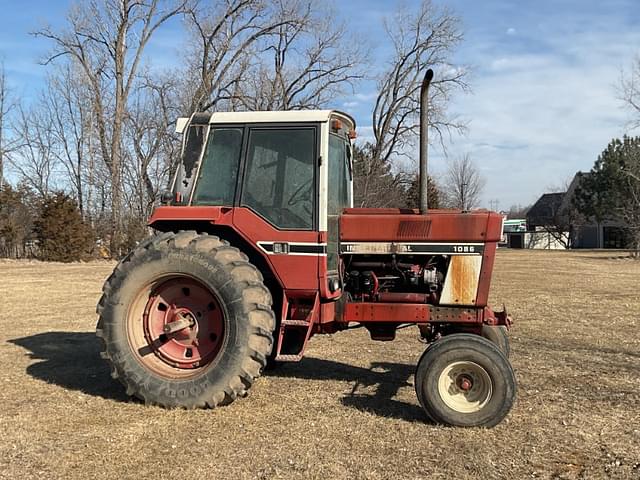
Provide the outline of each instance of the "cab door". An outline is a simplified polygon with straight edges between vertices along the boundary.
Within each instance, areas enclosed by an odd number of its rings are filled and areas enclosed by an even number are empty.
[[[241,183],[242,187],[233,216],[233,223],[239,231],[261,250],[267,258],[285,289],[317,291],[318,273],[318,256],[322,255],[323,246],[318,244],[318,220],[317,183],[319,126],[315,124],[275,125],[248,125]]]

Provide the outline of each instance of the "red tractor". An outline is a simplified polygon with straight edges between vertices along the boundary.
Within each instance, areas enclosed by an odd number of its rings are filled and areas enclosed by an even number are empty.
[[[300,361],[311,336],[364,326],[373,340],[394,340],[397,328],[415,323],[428,347],[418,362],[415,378],[417,398],[428,416],[437,423],[461,426],[494,426],[507,415],[515,399],[516,381],[508,359],[509,347],[506,331],[511,321],[505,312],[494,312],[487,304],[496,247],[502,232],[502,216],[489,211],[426,210],[427,91],[433,73],[429,70],[423,83],[421,122],[421,210],[352,208],[353,175],[352,140],[355,136],[355,122],[349,115],[333,110],[302,111],[197,113],[177,123],[183,135],[182,153],[172,185],[148,223],[159,233],[142,243],[119,263],[105,284],[98,309],[97,335],[103,340],[103,357],[110,362],[113,377],[125,384],[126,391],[147,403],[169,407],[213,407],[227,404],[245,394],[269,363]]]

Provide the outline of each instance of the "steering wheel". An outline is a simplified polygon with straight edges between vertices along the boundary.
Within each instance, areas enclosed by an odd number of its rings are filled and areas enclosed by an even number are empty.
[[[296,189],[287,202],[288,206],[292,206],[297,204],[303,201],[310,201],[312,186],[312,180],[314,179],[309,179]]]

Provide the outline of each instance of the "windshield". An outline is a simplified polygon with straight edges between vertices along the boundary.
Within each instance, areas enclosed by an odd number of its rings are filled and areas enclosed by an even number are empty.
[[[192,203],[196,205],[229,206],[233,205],[242,144],[243,128],[215,128],[211,130],[198,176],[198,180]]]

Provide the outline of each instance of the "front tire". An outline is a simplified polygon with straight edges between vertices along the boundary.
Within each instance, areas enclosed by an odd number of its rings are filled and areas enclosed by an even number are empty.
[[[426,350],[418,362],[415,377],[415,386],[418,399],[426,413],[434,422],[447,425],[469,427],[493,427],[502,421],[510,410],[515,399],[516,383],[514,372],[509,362],[496,345],[480,336],[472,334],[452,334],[437,341]]]
[[[145,403],[169,407],[212,407],[230,403],[238,396],[244,395],[261,372],[272,349],[275,318],[271,309],[272,299],[260,273],[238,249],[214,236],[189,231],[176,233],[164,233],[140,245],[118,265],[103,287],[103,295],[97,309],[100,316],[96,333],[103,341],[102,356],[110,363],[113,377],[121,380],[128,394],[142,399]]]

